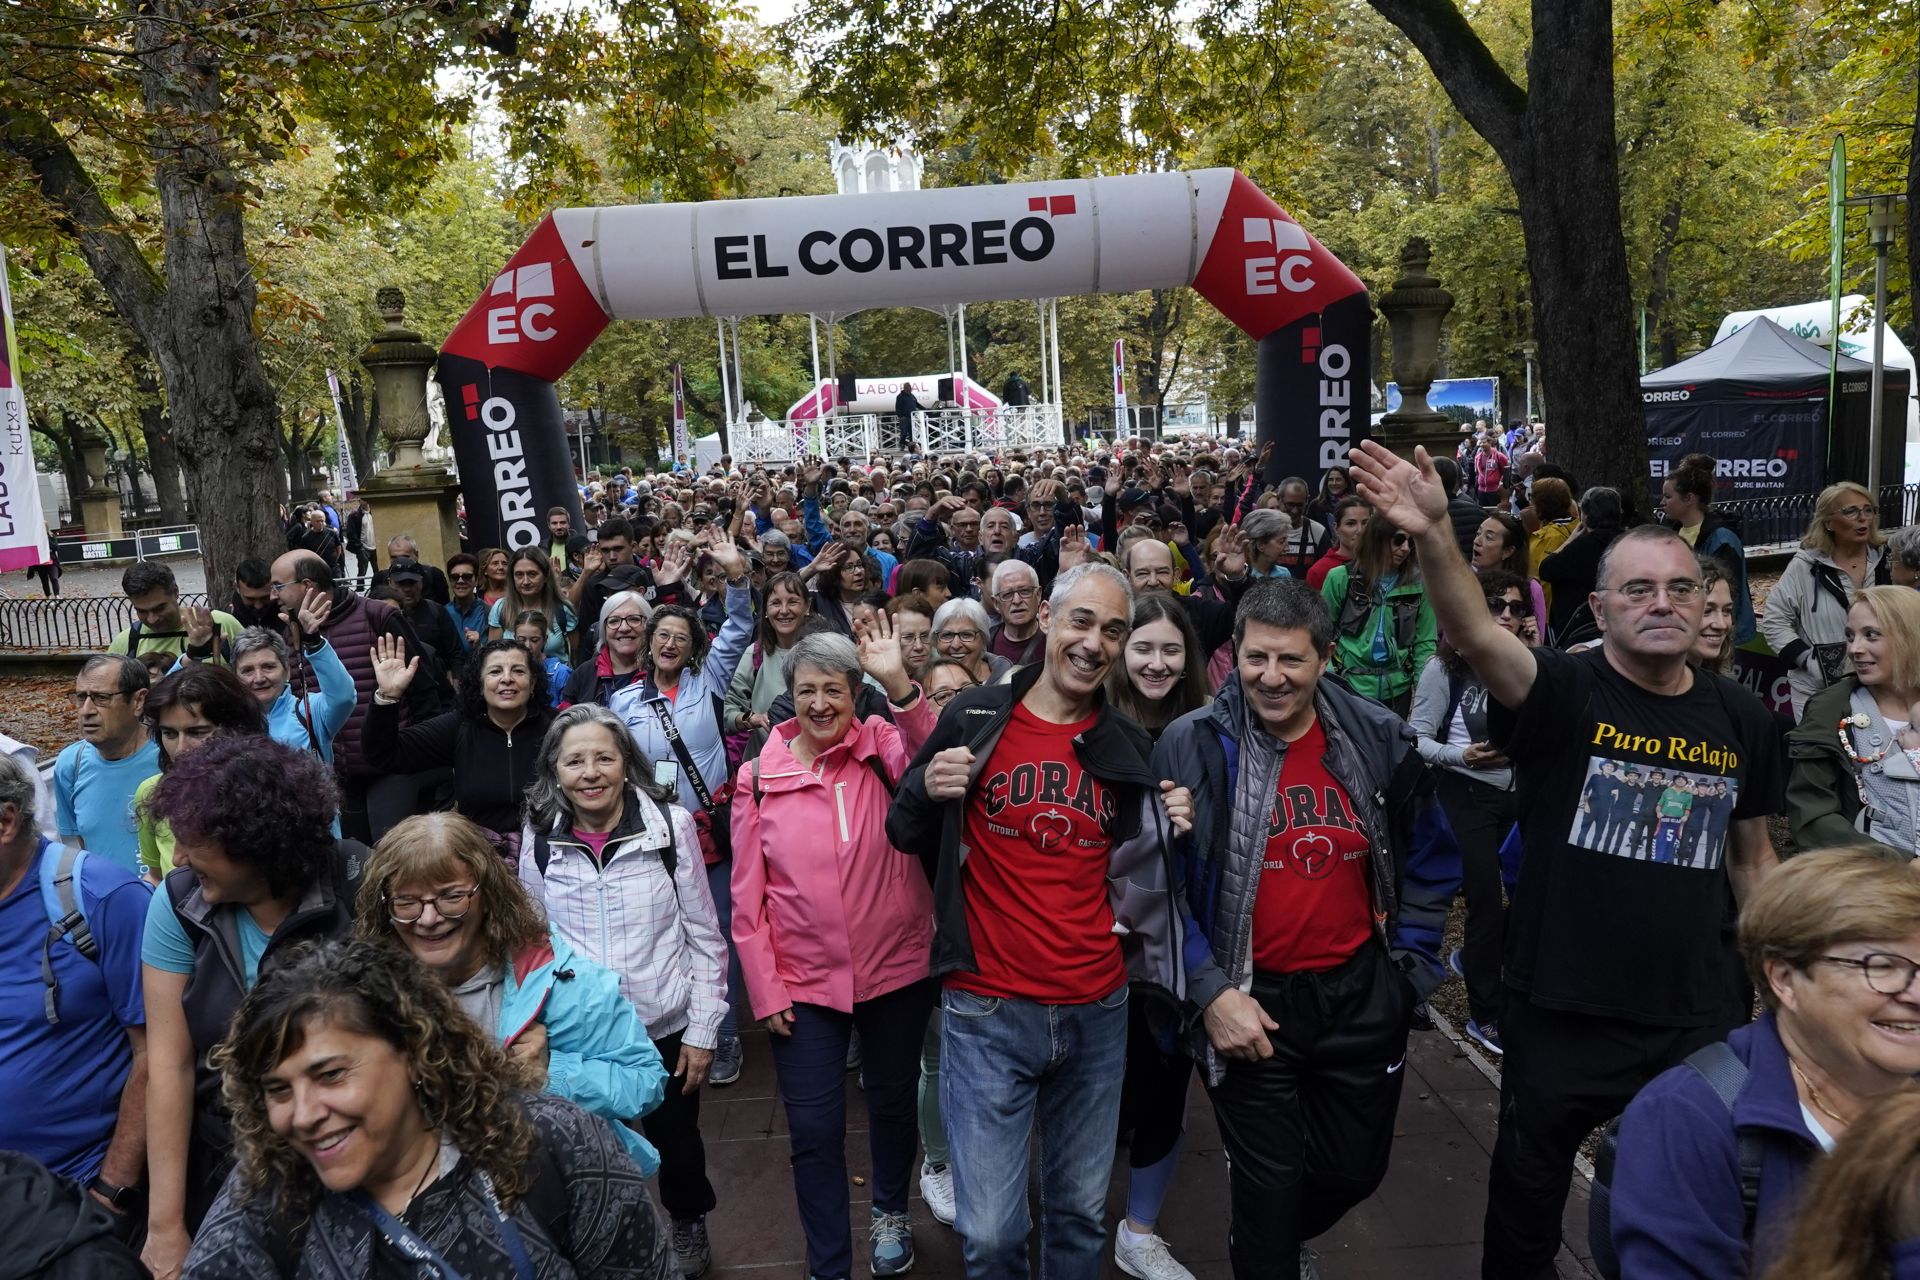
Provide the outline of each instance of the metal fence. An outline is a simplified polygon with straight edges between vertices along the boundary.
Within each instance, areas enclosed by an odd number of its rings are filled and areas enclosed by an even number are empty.
[[[107,597],[0,598],[0,652],[29,652],[55,654],[102,652],[117,633],[131,626],[135,618],[131,605],[123,595]],[[204,594],[182,593],[182,605],[205,605],[208,601]]]
[[[1817,496],[1813,493],[1798,493],[1716,502],[1713,511],[1732,525],[1749,551],[1790,549],[1798,546],[1812,518]],[[1920,521],[1920,485],[1891,485],[1880,488],[1880,528],[1892,529]]]

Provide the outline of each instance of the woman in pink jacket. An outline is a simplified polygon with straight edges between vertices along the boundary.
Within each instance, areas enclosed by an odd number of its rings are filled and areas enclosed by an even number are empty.
[[[917,1153],[916,1090],[922,1041],[936,993],[929,971],[933,902],[920,862],[889,844],[884,825],[895,785],[938,717],[905,672],[888,617],[882,612],[856,645],[838,633],[818,633],[799,640],[785,660],[795,717],[774,727],[759,757],[740,767],[732,812],[734,913],[732,927],[752,1011],[770,1034],[779,1090],[789,1121],[793,1173],[812,1278],[851,1280],[853,1264],[846,1140],[845,1066],[850,1036],[857,1027],[863,1047],[872,1162],[871,1266],[874,1277],[898,1276],[914,1263],[907,1199],[910,1172]],[[855,716],[853,701],[865,671],[887,691],[897,722]]]

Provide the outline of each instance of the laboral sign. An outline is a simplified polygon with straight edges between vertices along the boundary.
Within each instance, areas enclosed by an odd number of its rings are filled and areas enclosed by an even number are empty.
[[[1114,293],[1190,285],[1259,343],[1256,407],[1261,436],[1276,442],[1271,475],[1317,475],[1363,436],[1367,422],[1370,309],[1364,284],[1248,179],[1229,168],[1200,171],[870,195],[788,198],[558,210],[549,215],[452,332],[438,362],[474,540],[482,545],[533,546],[544,537],[542,513],[554,504],[579,509],[555,384],[612,320],[813,312]]]

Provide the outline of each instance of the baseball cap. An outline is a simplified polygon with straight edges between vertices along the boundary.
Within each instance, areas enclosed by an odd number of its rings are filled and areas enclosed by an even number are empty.
[[[393,559],[389,565],[388,578],[395,581],[405,579],[424,581],[425,573],[419,561],[412,556],[401,556]]]

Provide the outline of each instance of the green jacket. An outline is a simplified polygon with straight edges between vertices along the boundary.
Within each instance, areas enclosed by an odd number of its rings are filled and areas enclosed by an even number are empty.
[[[1842,750],[1837,727],[1851,712],[1851,699],[1861,685],[1851,673],[1815,693],[1807,702],[1800,724],[1789,733],[1787,741],[1791,768],[1786,795],[1791,840],[1796,852],[1841,848],[1860,848],[1903,860],[1908,856],[1870,838],[1855,827],[1862,805],[1857,778],[1859,765]]]
[[[1336,633],[1333,667],[1359,695],[1385,703],[1405,696],[1414,688],[1419,673],[1437,650],[1437,625],[1422,582],[1401,580],[1380,600],[1366,585],[1350,562],[1333,568],[1325,578],[1321,592],[1335,621]],[[1386,633],[1388,660],[1383,666],[1374,664],[1373,645],[1381,611],[1387,612]]]

